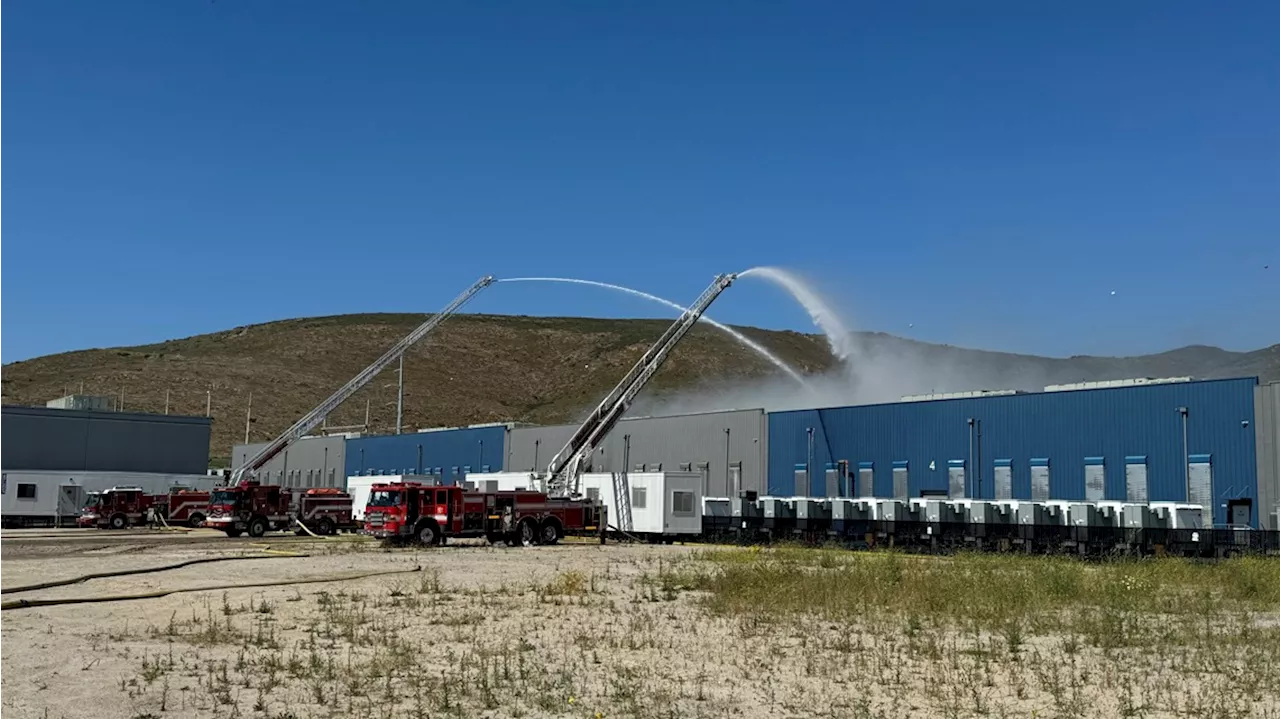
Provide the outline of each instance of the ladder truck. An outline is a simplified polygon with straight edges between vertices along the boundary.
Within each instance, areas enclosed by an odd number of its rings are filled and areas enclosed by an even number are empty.
[[[463,306],[477,294],[495,282],[493,276],[484,276],[439,312],[419,326],[327,399],[305,415],[283,433],[270,442],[231,474],[230,485],[247,485],[266,464],[292,444],[320,425],[329,414],[363,387],[384,369],[399,359],[401,355]]]
[[[549,496],[579,497],[582,474],[588,470],[595,450],[623,416],[641,390],[657,372],[679,342],[693,327],[710,306],[736,279],[737,274],[722,274],[698,297],[647,351],[616,387],[611,390],[560,451],[551,460],[545,476],[544,489]],[[618,506],[617,529],[628,532],[632,529],[630,496],[625,470],[614,474],[614,494]]]

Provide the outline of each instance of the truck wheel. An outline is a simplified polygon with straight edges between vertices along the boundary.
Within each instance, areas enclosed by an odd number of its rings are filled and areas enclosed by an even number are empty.
[[[539,536],[537,530],[535,523],[529,519],[522,520],[518,528],[518,540],[520,544],[527,547],[535,544]]]
[[[553,520],[547,520],[542,525],[539,538],[539,542],[544,545],[553,545],[557,543],[561,537],[560,528],[557,522]]]
[[[116,514],[111,517],[110,522],[110,527],[113,529],[124,529],[127,527],[128,523],[127,517],[123,514]]]
[[[248,528],[248,533],[251,538],[258,538],[264,536],[268,528],[266,520],[260,517],[256,517],[250,520]]]
[[[203,514],[197,512],[190,515],[188,522],[192,528],[197,528],[203,525],[205,518]]]
[[[235,538],[241,536],[241,530],[234,528],[228,528],[224,530],[227,536],[231,538]]]
[[[324,517],[319,520],[317,530],[317,534],[324,536],[329,536],[335,534],[335,525],[332,519]]]
[[[437,543],[439,536],[436,526],[430,522],[426,522],[418,529],[417,538],[420,544],[424,546],[431,546]]]

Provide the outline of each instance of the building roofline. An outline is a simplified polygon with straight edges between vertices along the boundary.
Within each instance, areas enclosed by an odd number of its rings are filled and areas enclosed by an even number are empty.
[[[208,417],[184,415],[171,415],[137,412],[122,412],[95,410],[83,410],[25,406],[21,405],[3,405],[0,410],[5,415],[26,416],[59,419],[80,419],[167,423],[172,424],[189,424],[211,426],[212,418]]]

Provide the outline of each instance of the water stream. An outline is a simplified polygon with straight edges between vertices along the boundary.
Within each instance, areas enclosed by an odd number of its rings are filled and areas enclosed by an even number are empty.
[[[739,273],[739,277],[756,276],[770,281],[786,290],[805,308],[815,325],[822,330],[834,355],[842,362],[850,360],[857,352],[856,338],[845,326],[836,312],[825,302],[821,296],[798,277],[782,269],[773,267],[755,267]]]
[[[687,308],[661,297],[623,286],[598,281],[569,278],[543,277],[520,277],[518,278],[501,278],[498,282],[554,282],[594,286],[614,290],[659,303],[681,312],[686,312]],[[801,375],[781,359],[759,344],[732,328],[703,315],[700,320],[728,334],[737,341],[760,355],[797,382],[803,385],[804,381]]]

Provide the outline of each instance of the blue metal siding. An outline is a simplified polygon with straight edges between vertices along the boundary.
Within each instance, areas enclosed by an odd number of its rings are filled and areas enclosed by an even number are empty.
[[[946,490],[948,459],[970,457],[969,417],[981,421],[980,464],[974,461],[969,483],[976,497],[993,498],[995,460],[1011,460],[1014,498],[1031,497],[1030,463],[1033,458],[1050,459],[1050,492],[1053,499],[1083,500],[1085,458],[1104,458],[1108,499],[1124,499],[1125,456],[1145,454],[1148,459],[1150,501],[1182,501],[1186,497],[1180,407],[1188,407],[1188,453],[1214,455],[1214,522],[1226,522],[1225,502],[1233,498],[1255,498],[1254,524],[1257,518],[1255,436],[1252,427],[1255,378],[1141,386],[794,411],[769,414],[769,494],[788,496],[794,491],[793,465],[807,462],[807,430],[814,429],[814,466],[845,459],[852,465],[874,461],[875,495],[892,496],[892,468],[896,461],[910,461],[909,486],[912,497],[924,490]]]
[[[349,440],[346,447],[346,472],[348,476],[367,474],[421,474],[435,467],[445,468],[448,473],[442,478],[448,482],[456,482],[466,475],[462,467],[478,468],[485,466],[501,471],[505,456],[505,426],[488,427],[466,428],[397,435],[366,437]]]

